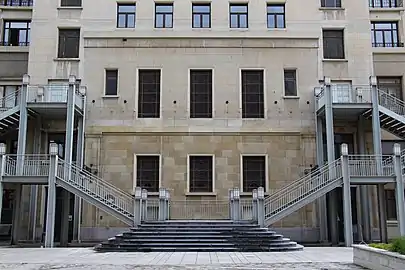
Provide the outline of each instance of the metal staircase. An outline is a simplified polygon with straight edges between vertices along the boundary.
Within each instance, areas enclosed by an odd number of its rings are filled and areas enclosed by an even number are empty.
[[[383,91],[379,90],[378,91],[379,108],[380,124],[381,128],[404,140],[405,138],[405,102],[399,99],[392,95],[390,95]],[[363,114],[366,119],[371,119],[372,115],[372,108]]]
[[[113,185],[73,164],[69,164],[63,160],[58,159],[58,166],[56,178],[56,184],[62,187],[72,193],[82,198],[87,202],[97,207],[103,211],[117,218],[130,226],[133,226],[134,220],[134,199],[132,195],[121,190]],[[65,176],[65,172],[70,169],[70,178]]]

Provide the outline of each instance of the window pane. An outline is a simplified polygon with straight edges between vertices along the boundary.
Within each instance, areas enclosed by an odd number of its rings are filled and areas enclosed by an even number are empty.
[[[172,13],[173,10],[173,6],[171,5],[156,5],[156,12],[159,13]]]
[[[230,12],[235,13],[247,13],[247,5],[231,5],[230,8]]]
[[[166,14],[165,19],[165,27],[170,28],[172,27],[172,15],[168,14]]]
[[[118,8],[118,12],[123,13],[135,13],[136,9],[136,6],[134,5],[119,5]]]

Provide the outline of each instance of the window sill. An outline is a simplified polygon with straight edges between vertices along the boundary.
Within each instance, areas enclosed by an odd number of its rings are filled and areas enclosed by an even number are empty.
[[[287,28],[286,27],[282,28],[269,28],[268,26],[267,31],[287,31]]]
[[[54,61],[74,61],[79,62],[80,60],[80,58],[54,58]]]
[[[342,7],[320,7],[319,10],[324,11],[332,11],[336,10],[337,11],[342,11],[346,9]]]
[[[291,99],[296,100],[301,98],[298,96],[283,96],[283,99]]]
[[[0,10],[8,10],[13,11],[11,10],[26,11],[32,11],[33,7],[34,6],[0,6]]]
[[[348,62],[348,59],[324,59],[321,61],[326,62]]]
[[[215,192],[186,192],[185,195],[188,196],[217,196],[217,193]]]
[[[388,8],[374,7],[375,8],[371,7],[370,8],[370,12],[397,12],[404,11],[405,9],[405,7],[395,7],[391,8],[387,7]]]
[[[117,99],[121,96],[117,95],[103,95],[102,98],[105,99]]]
[[[244,32],[245,31],[249,31],[249,28],[229,28],[230,31],[239,31]]]
[[[82,6],[78,7],[80,6],[60,6],[56,8],[59,10],[81,10],[79,11],[83,10],[83,7]]]

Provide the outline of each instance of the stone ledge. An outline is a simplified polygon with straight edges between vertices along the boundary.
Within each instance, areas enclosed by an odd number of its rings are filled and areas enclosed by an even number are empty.
[[[392,270],[405,269],[405,256],[395,253],[380,249],[374,248],[364,245],[353,245],[353,264],[364,267],[373,270]]]

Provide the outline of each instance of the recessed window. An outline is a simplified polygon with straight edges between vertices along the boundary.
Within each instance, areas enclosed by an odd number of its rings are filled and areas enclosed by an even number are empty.
[[[342,30],[323,30],[323,43],[324,59],[343,59],[345,58],[344,47],[344,31]]]
[[[116,96],[118,93],[118,70],[116,69],[114,70],[106,70],[105,73],[105,95],[108,96]]]
[[[173,26],[173,3],[165,4],[160,4],[156,3],[155,6],[155,28],[172,28]]]
[[[389,8],[402,7],[403,5],[403,1],[401,0],[371,0],[369,1],[370,7],[377,8]]]
[[[139,70],[138,75],[138,118],[160,118],[160,84],[161,70]]]
[[[136,155],[136,186],[145,189],[149,192],[159,192],[160,167],[160,156],[156,155]]]
[[[373,22],[371,23],[372,29],[371,27],[372,39],[372,46],[375,47],[404,47],[399,42],[398,26],[398,22]]]
[[[64,7],[81,7],[82,5],[82,0],[61,0],[61,6]],[[19,0],[21,1],[23,0]]]
[[[296,70],[284,70],[284,95],[288,97],[295,96],[297,96],[297,85],[296,74]]]
[[[266,176],[267,172],[266,165],[266,156],[242,156],[242,169],[243,173],[242,178],[242,182],[243,192],[251,192],[255,189],[262,187],[266,190]]]
[[[212,118],[212,70],[190,70],[190,118]]]
[[[59,33],[58,54],[58,58],[79,58],[80,33],[80,29],[59,29]]]
[[[265,118],[264,105],[264,70],[242,70],[241,74],[242,78],[242,118]]]
[[[192,27],[195,28],[210,28],[211,26],[211,4],[209,3],[193,3],[192,8]]]
[[[230,13],[230,28],[248,28],[248,4],[231,4],[229,5]]]
[[[321,0],[321,7],[340,8],[341,6],[341,0]]]
[[[136,16],[136,5],[134,4],[117,4],[117,28],[135,28]]]
[[[189,156],[188,181],[189,179],[189,192],[213,192],[213,183],[214,179],[213,170],[213,156],[209,155],[205,156]]]
[[[4,21],[4,30],[2,46],[28,46],[30,41],[30,26],[31,22],[29,21]]]
[[[285,5],[283,4],[268,4],[267,7],[267,27],[270,28],[285,28]]]
[[[401,100],[403,100],[402,91],[402,77],[393,76],[391,77],[386,76],[382,77],[377,77],[377,81],[378,89]],[[392,156],[392,153],[388,154]]]

